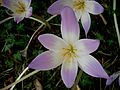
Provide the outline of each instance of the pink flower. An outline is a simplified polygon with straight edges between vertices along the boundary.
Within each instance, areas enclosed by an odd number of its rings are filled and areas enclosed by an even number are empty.
[[[12,12],[12,14],[10,14],[14,17],[14,21],[18,23],[24,19],[25,18],[29,18],[32,14],[32,7],[30,7],[31,1],[32,0],[3,0],[3,6],[11,10]]]
[[[77,75],[78,67],[79,67],[86,73],[94,77],[108,78],[108,76],[101,65],[94,57],[89,54],[93,52],[98,48],[100,42],[98,40],[88,39],[83,39],[79,40],[80,31],[79,29],[79,25],[76,18],[74,13],[71,8],[67,7],[66,7],[62,10],[61,15],[62,19],[61,26],[62,39],[59,37],[52,34],[44,34],[39,36],[38,39],[43,46],[49,50],[47,51],[46,51],[37,56],[29,65],[28,67],[33,69],[42,70],[49,70],[55,68],[60,65],[62,64],[61,69],[61,76],[63,81],[66,86],[66,87],[71,88],[74,83],[75,79]]]
[[[89,13],[96,15],[102,13],[104,9],[103,8],[99,3],[93,0],[58,0],[52,4],[48,9],[48,13],[52,14],[52,15],[56,14],[60,14],[61,10],[66,6],[67,6],[71,7],[74,11],[78,21],[79,21],[80,18],[81,20],[81,22],[83,27],[85,31],[86,37],[89,30],[91,23],[91,19]]]

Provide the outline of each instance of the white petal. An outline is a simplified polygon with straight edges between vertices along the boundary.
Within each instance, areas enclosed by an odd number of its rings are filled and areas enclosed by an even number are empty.
[[[87,56],[80,57],[80,59],[78,61],[80,68],[86,73],[94,77],[97,77],[104,78],[108,79],[108,75],[107,74],[101,65],[95,58],[90,55],[85,55]]]
[[[89,54],[97,50],[99,46],[100,42],[99,40],[91,39],[81,39],[76,42],[76,46],[80,53],[81,54]]]
[[[26,18],[29,18],[32,14],[32,7],[30,7],[27,11],[25,15]]]
[[[78,22],[81,18],[82,14],[82,12],[81,11],[75,11],[75,14]]]
[[[85,35],[87,36],[87,34],[90,28],[91,23],[91,19],[89,13],[88,12],[84,12],[82,15],[81,20],[82,25],[85,31]]]
[[[79,39],[80,30],[79,25],[73,10],[71,8],[67,7],[66,7],[62,10],[61,15],[62,19],[61,24],[61,31],[63,39],[67,41],[65,42],[69,42],[73,43]]]
[[[65,60],[62,65],[61,72],[62,79],[64,83],[66,86],[66,87],[71,88],[74,83],[75,79],[77,75],[78,67],[78,65],[76,60],[71,60],[69,61]]]
[[[18,15],[13,15],[14,19],[14,21],[18,23],[24,19],[25,15],[26,14],[19,14],[21,15],[16,14]]]
[[[26,8],[29,8],[31,3],[31,0],[21,0],[23,1],[19,0],[19,2],[23,2],[25,4]]]
[[[60,50],[62,48],[66,47],[67,45],[63,39],[59,38],[59,37],[52,34],[42,34],[44,35],[40,35],[38,38],[38,39],[42,45],[48,49],[49,49],[56,52]]]
[[[102,13],[104,10],[104,9],[98,2],[94,1],[86,1],[87,6],[86,4],[86,10],[90,13],[94,14],[95,15]]]
[[[57,54],[51,51],[45,51],[47,52],[43,52],[43,53],[38,55],[29,65],[28,67],[33,69],[40,70],[49,70],[55,68],[61,64],[62,64],[63,61],[57,56]]]

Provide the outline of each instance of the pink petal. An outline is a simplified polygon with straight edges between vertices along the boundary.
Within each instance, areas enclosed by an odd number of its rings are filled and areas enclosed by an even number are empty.
[[[66,43],[60,38],[52,34],[42,34],[44,35],[40,35],[38,38],[38,39],[42,45],[48,49],[55,51],[55,52],[64,47],[66,47]]]
[[[107,78],[106,85],[111,85],[111,83],[120,75],[116,73],[112,74],[108,79]]]
[[[32,15],[32,7],[30,7],[26,13],[25,17],[28,18]]]
[[[87,54],[89,54],[97,50],[99,46],[100,42],[99,40],[89,39],[82,39],[78,40],[78,42],[76,44],[77,48],[79,49],[80,53]]]
[[[9,9],[14,12],[15,11],[17,7],[16,8],[17,2],[14,0],[3,0],[3,6]]]
[[[90,28],[91,23],[91,19],[89,13],[88,12],[84,12],[81,18],[81,22],[83,27],[85,31],[85,35],[87,36],[87,34]]]
[[[63,5],[62,0],[59,0],[55,2],[48,8],[47,12],[53,15],[57,14],[61,14],[60,13],[64,7],[64,3]]]
[[[62,10],[61,14],[62,18],[61,25],[61,31],[63,39],[67,41],[68,42],[72,42],[73,43],[77,40],[79,39],[80,30],[78,22],[72,9],[68,7],[66,7]]]
[[[45,52],[44,52],[36,57],[29,65],[28,67],[33,69],[42,70],[49,70],[55,68],[61,64],[62,62],[63,61],[59,59],[56,54],[51,51],[47,51]]]
[[[76,60],[72,60],[70,61],[65,60],[62,65],[61,72],[62,79],[67,88],[71,88],[74,83],[75,79],[77,75],[78,67],[77,61]]]
[[[94,77],[107,78],[105,79],[109,78],[107,74],[104,70],[100,63],[92,56],[91,55],[87,55],[87,56],[80,57],[80,59],[78,61],[80,68],[86,73]]]
[[[93,14],[96,15],[101,13],[105,10],[104,9],[98,2],[94,1],[86,1],[87,6],[86,4],[87,8],[87,10],[88,12]]]
[[[23,14],[19,14],[21,15],[13,15],[14,19],[14,21],[18,23],[24,19],[25,15]]]

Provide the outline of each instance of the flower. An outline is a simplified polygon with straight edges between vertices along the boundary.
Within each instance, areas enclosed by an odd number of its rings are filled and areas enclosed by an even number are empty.
[[[91,19],[89,13],[96,15],[102,13],[104,9],[103,8],[99,3],[93,0],[59,0],[55,2],[48,8],[48,13],[52,14],[52,15],[56,14],[60,14],[61,10],[66,6],[67,6],[71,7],[74,11],[78,21],[80,20],[78,19],[81,19],[81,23],[85,31],[86,37],[89,30],[91,23]]]
[[[3,6],[11,10],[12,12],[12,14],[10,14],[14,17],[14,21],[18,23],[24,19],[25,18],[29,18],[32,14],[32,7],[30,7],[31,1],[32,0],[3,0]]]
[[[61,69],[61,76],[63,81],[66,86],[66,87],[70,88],[74,83],[76,76],[77,76],[78,66],[86,73],[94,77],[108,78],[108,76],[106,72],[104,70],[101,65],[93,56],[89,55],[89,54],[93,52],[98,48],[99,44],[99,40],[87,39],[83,39],[79,40],[79,33],[80,35],[79,25],[76,18],[74,13],[71,8],[67,7],[66,7],[62,10],[61,15],[62,19],[61,23],[61,27],[62,39],[59,37],[52,34],[44,34],[39,36],[38,39],[43,46],[49,50],[44,52],[40,54],[30,63],[28,67],[33,69],[42,70],[49,70],[55,68],[60,65],[62,64]]]
[[[119,81],[119,87],[120,85],[120,71],[114,73],[107,79],[106,84],[107,85],[111,85],[113,81],[119,77],[118,83]]]

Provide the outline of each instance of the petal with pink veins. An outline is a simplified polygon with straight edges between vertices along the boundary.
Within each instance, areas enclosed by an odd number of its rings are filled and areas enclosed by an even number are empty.
[[[90,13],[94,14],[95,15],[102,13],[104,10],[104,9],[98,2],[94,1],[86,1],[87,6],[86,4],[86,10]]]
[[[59,49],[66,47],[67,45],[64,40],[52,34],[42,34],[44,35],[40,35],[38,38],[38,39],[42,45],[48,49],[52,50],[56,52],[60,50]]]
[[[17,8],[17,6],[16,8],[17,2],[14,0],[3,0],[3,6],[9,9],[14,12]]]
[[[99,40],[89,39],[81,39],[77,41],[76,45],[78,49],[80,52],[81,53],[85,54],[89,54],[97,50],[99,46],[100,42]]]
[[[39,55],[30,63],[28,67],[33,69],[40,70],[49,70],[55,68],[61,64],[62,64],[62,60],[60,60],[58,56],[56,56],[58,55],[51,51],[47,51],[45,52],[44,52]]]
[[[109,77],[101,65],[94,57],[90,55],[85,55],[87,56],[80,57],[79,61],[78,59],[79,66],[84,72],[94,77],[96,77],[105,78],[105,79],[109,78]]]
[[[63,81],[66,86],[66,87],[71,88],[74,83],[76,76],[77,76],[78,66],[77,60],[73,60],[69,61],[65,60],[62,65],[61,72],[61,76]]]
[[[66,7],[62,10],[61,15],[62,19],[61,24],[61,31],[63,39],[67,41],[65,42],[72,42],[73,43],[79,39],[80,31],[79,25],[73,10],[69,7]]]
[[[81,22],[83,27],[85,31],[85,35],[87,36],[87,34],[90,28],[91,23],[91,19],[89,13],[87,12],[83,12],[82,16],[81,17]]]

